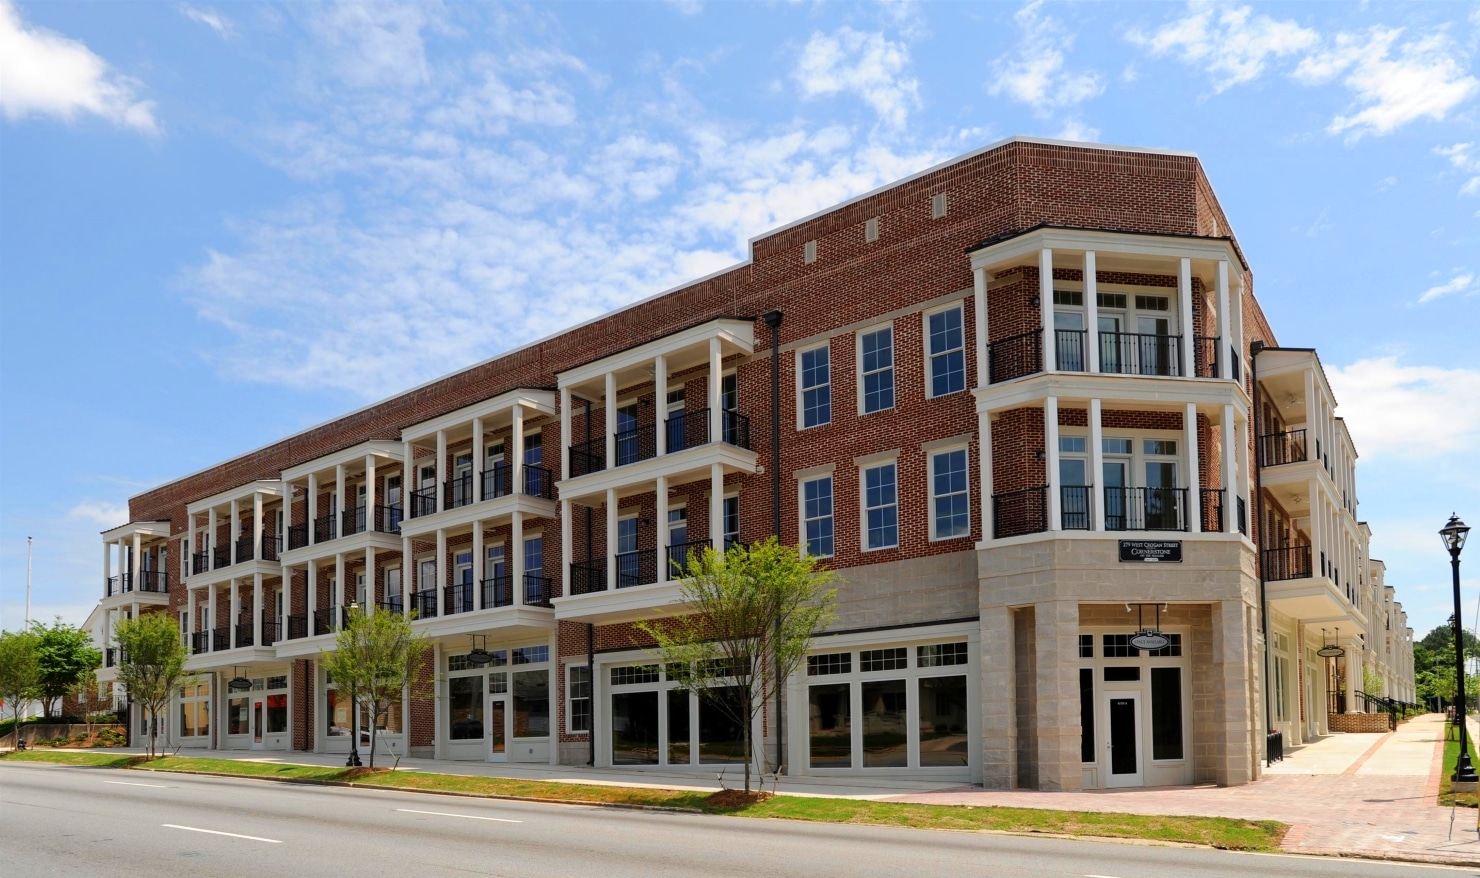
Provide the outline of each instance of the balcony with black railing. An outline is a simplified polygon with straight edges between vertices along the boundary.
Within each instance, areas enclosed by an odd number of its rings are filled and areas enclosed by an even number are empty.
[[[607,590],[606,563],[602,560],[589,560],[580,562],[571,562],[570,567],[570,585],[569,594],[574,595],[580,595],[603,591]]]
[[[1103,490],[1103,496],[1106,531],[1185,531],[1189,529],[1187,510],[1188,489],[1161,487],[1128,487],[1106,486]]]
[[[553,584],[542,572],[533,571],[524,573],[524,602],[526,606],[534,606],[546,608],[552,608],[551,599],[553,595]]]
[[[1306,429],[1299,429],[1263,434],[1258,437],[1257,446],[1260,466],[1271,467],[1307,461]]]
[[[482,608],[489,609],[513,606],[513,594],[511,577],[506,574],[484,579],[480,581]]]
[[[475,608],[474,598],[475,594],[473,583],[470,581],[445,587],[442,607],[444,615],[449,615],[472,612]]]
[[[989,382],[995,384],[1042,372],[1043,367],[1042,332],[1036,329],[1028,332],[1000,339],[989,344],[987,352]]]
[[[1313,577],[1311,546],[1305,545],[1266,549],[1261,552],[1261,565],[1264,579],[1269,582],[1283,581]]]
[[[1037,486],[1016,491],[994,494],[992,498],[993,520],[993,536],[998,539],[1048,531],[1048,486]]]
[[[309,628],[307,612],[302,612],[287,615],[287,624],[286,639],[301,639],[307,637]]]
[[[211,651],[225,651],[232,648],[231,639],[231,630],[229,626],[225,626],[216,628],[211,631]]]

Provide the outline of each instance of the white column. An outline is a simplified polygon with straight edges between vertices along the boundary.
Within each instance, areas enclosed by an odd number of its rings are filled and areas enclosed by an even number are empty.
[[[605,468],[610,469],[616,466],[616,445],[615,441],[616,419],[616,403],[617,395],[616,378],[614,373],[609,372],[605,374],[604,403],[604,440]]]
[[[571,501],[563,498],[560,502],[561,532],[561,566],[560,571],[561,579],[565,583],[564,592],[567,597],[571,594],[571,566],[574,560],[573,555],[573,536],[572,505]]]
[[[1187,481],[1188,489],[1188,499],[1185,513],[1189,518],[1189,531],[1196,533],[1202,533],[1200,453],[1197,424],[1197,407],[1195,403],[1187,403],[1184,418],[1184,428],[1185,442],[1188,449],[1187,462],[1189,472]],[[1232,514],[1234,510],[1228,509],[1225,514]]]
[[[474,587],[477,594],[474,605],[479,609],[489,609],[482,603],[482,581],[484,577],[485,562],[484,526],[482,520],[475,520],[472,525],[472,547],[473,577]]]
[[[1056,352],[1056,339],[1053,322],[1053,265],[1052,250],[1045,248],[1040,251],[1040,262],[1039,271],[1040,285],[1039,294],[1040,316],[1042,328],[1043,372],[1056,372],[1057,361]]]
[[[656,477],[655,496],[656,508],[655,512],[657,532],[657,550],[658,583],[670,582],[671,572],[668,561],[669,555],[666,548],[669,537],[668,521],[669,509],[668,476],[660,474]]]
[[[444,488],[445,480],[445,469],[447,450],[446,430],[438,430],[436,434],[436,459],[435,463],[436,475],[436,485],[435,492],[437,513],[445,510],[446,492]]]
[[[606,566],[607,590],[613,592],[616,588],[616,563],[615,559],[617,532],[617,497],[614,489],[608,489],[605,497],[606,513]]]
[[[989,384],[988,359],[987,353],[988,347],[987,278],[985,269],[975,269],[973,273],[974,281],[974,314],[975,336],[974,346],[976,361],[976,386],[983,388]]]
[[[403,615],[408,615],[412,612],[413,602],[416,586],[414,579],[412,542],[410,536],[402,536],[402,547],[401,582]]]
[[[483,475],[486,459],[484,432],[484,423],[482,417],[474,417],[472,424],[472,502],[479,502],[484,498]]]
[[[720,394],[722,379],[722,354],[720,340],[716,337],[711,337],[709,344],[708,405],[709,409],[709,442],[716,442],[722,440],[721,398]]]
[[[263,581],[262,574],[256,573],[253,577],[253,602],[252,606],[253,628],[253,646],[262,647],[262,614],[264,605],[263,596]]]
[[[1232,316],[1229,310],[1230,305],[1228,283],[1228,261],[1220,260],[1217,265],[1216,281],[1217,313],[1217,333],[1219,340],[1219,348],[1216,356],[1217,362],[1217,377],[1226,379],[1232,377],[1231,368],[1231,355],[1236,349],[1232,331]]]
[[[376,554],[374,547],[366,547],[365,552],[365,577],[366,581],[365,600],[361,610],[367,615],[373,614],[378,608],[376,604],[375,583],[377,571]]]
[[[711,544],[718,551],[723,549],[723,509],[724,477],[722,465],[718,463],[712,463],[710,475],[709,536]],[[667,524],[666,520],[660,523],[660,527],[666,528]]]
[[[316,474],[310,472],[307,477],[307,492],[305,500],[305,525],[308,545],[314,545],[316,541],[315,519],[317,514],[318,483]]]
[[[524,493],[525,485],[523,466],[525,445],[524,428],[524,414],[522,405],[516,404],[512,408],[511,469],[512,491],[516,493]]]
[[[218,522],[216,509],[213,507],[208,510],[208,533],[209,551],[212,553],[207,556],[207,569],[214,569],[214,549],[218,534]]]
[[[572,396],[569,388],[561,387],[560,392],[561,443],[559,454],[561,479],[565,480],[570,478],[569,463],[569,449],[571,444],[572,430]]]
[[[1221,427],[1222,435],[1222,447],[1221,456],[1223,489],[1224,521],[1224,531],[1230,533],[1237,532],[1236,507],[1235,498],[1238,494],[1236,478],[1237,469],[1236,464],[1237,447],[1235,434],[1234,409],[1231,403],[1223,406]]]
[[[260,559],[262,555],[262,546],[264,525],[263,524],[263,495],[259,492],[255,492],[253,496],[253,557]]]
[[[442,606],[442,600],[447,584],[447,566],[446,562],[447,548],[446,532],[444,528],[437,528],[436,533],[436,554],[435,593],[434,597],[440,613]]]
[[[654,362],[655,434],[655,454],[661,456],[667,453],[667,437],[666,433],[668,378],[666,356],[660,354],[655,357]]]
[[[1181,376],[1188,377],[1195,375],[1193,355],[1193,347],[1195,339],[1192,307],[1191,258],[1182,258],[1180,262],[1179,275],[1179,308],[1181,313],[1182,339]]]
[[[232,500],[229,505],[230,519],[228,526],[229,554],[230,563],[235,564],[240,560],[237,556],[237,541],[240,535],[239,519],[240,511],[238,500]]]
[[[994,523],[992,500],[993,485],[991,424],[990,413],[978,412],[978,421],[980,518],[982,523],[982,541],[994,539],[993,531]]]
[[[1057,397],[1048,395],[1045,399],[1044,412],[1045,440],[1046,450],[1045,458],[1048,487],[1048,529],[1054,531],[1061,530],[1060,497],[1059,449],[1059,434]]]
[[[1090,400],[1088,416],[1089,432],[1089,455],[1090,471],[1088,481],[1096,487],[1091,489],[1092,496],[1090,501],[1092,521],[1091,526],[1094,531],[1105,531],[1105,488],[1103,484],[1103,452],[1102,401],[1096,398]]]
[[[1084,259],[1084,295],[1086,310],[1086,325],[1085,338],[1087,370],[1091,373],[1099,373],[1099,363],[1100,349],[1098,323],[1097,278],[1096,255],[1095,251],[1086,251]]]
[[[514,606],[522,606],[524,602],[524,582],[525,568],[523,522],[523,513],[516,509],[512,514],[510,538],[511,542],[510,550],[511,566],[511,588]]]
[[[228,633],[228,641],[233,649],[238,646],[236,634],[241,605],[239,591],[239,579],[234,577],[229,580],[229,610]]]

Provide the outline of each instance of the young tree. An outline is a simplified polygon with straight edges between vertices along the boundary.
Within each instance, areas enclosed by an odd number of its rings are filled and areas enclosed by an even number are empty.
[[[176,621],[167,613],[146,613],[137,618],[121,620],[116,626],[114,636],[120,651],[120,660],[117,669],[117,682],[124,687],[129,701],[140,705],[149,721],[149,757],[154,758],[160,718],[165,715],[173,695],[178,688],[194,684],[197,678],[184,670],[188,654],[181,641]]]
[[[420,666],[431,644],[426,637],[413,631],[410,621],[402,613],[378,612],[366,615],[358,606],[350,606],[346,623],[338,634],[333,652],[320,651],[320,662],[341,693],[349,699],[357,715],[363,705],[371,713],[370,768],[374,768],[376,733],[394,702],[401,698],[406,690],[418,684]],[[358,737],[356,733],[351,740],[352,752],[350,764],[356,764]]]
[[[666,665],[670,678],[709,703],[742,729],[745,764],[745,794],[751,793],[751,766],[754,756],[750,733],[759,711],[777,692],[806,655],[816,634],[831,621],[836,592],[833,572],[819,568],[818,560],[793,547],[782,545],[774,537],[748,547],[738,544],[722,554],[710,547],[689,556],[681,585],[682,599],[691,612],[677,618],[639,622],[637,626],[656,641],[654,652]]]
[[[53,718],[55,704],[74,689],[81,680],[94,671],[102,662],[102,652],[92,645],[91,638],[86,631],[64,622],[59,617],[50,625],[33,622],[33,631],[37,636],[40,677],[38,688],[44,717]]]
[[[0,701],[10,708],[13,717],[15,740],[19,742],[21,714],[28,702],[37,696],[40,674],[36,633],[29,631],[0,631]]]

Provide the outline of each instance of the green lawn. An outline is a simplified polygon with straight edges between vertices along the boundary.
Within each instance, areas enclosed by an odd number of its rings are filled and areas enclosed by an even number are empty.
[[[1280,822],[1201,817],[1147,816],[1126,814],[1016,808],[924,805],[810,797],[780,796],[749,805],[726,807],[714,804],[704,792],[638,788],[412,772],[384,772],[357,776],[342,768],[198,758],[166,757],[131,766],[147,770],[213,773],[306,782],[354,782],[357,786],[597,804],[680,808],[727,816],[895,826],[923,829],[1039,833],[1069,836],[1142,839],[1203,845],[1234,850],[1276,851],[1287,827]],[[120,768],[129,767],[138,757],[88,753],[38,751],[11,754],[5,759]]]

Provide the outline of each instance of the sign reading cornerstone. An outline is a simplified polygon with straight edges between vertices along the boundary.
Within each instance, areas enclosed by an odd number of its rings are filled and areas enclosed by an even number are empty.
[[[1119,561],[1124,562],[1182,562],[1182,541],[1155,541],[1121,540],[1119,544]]]

